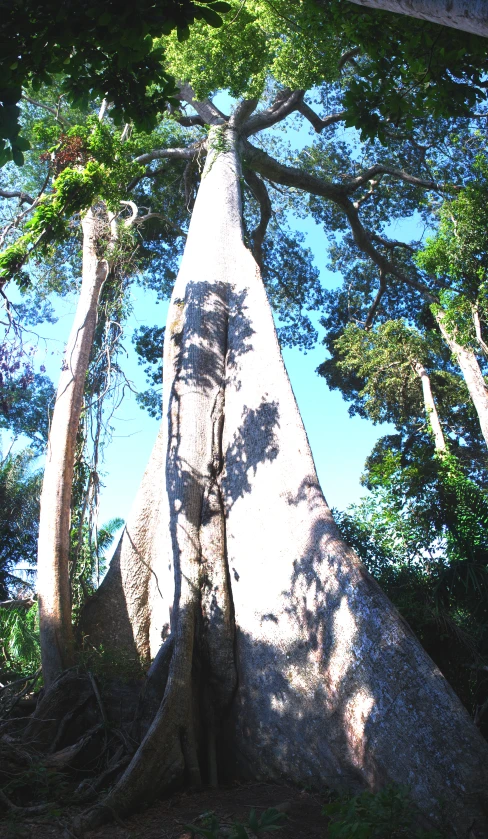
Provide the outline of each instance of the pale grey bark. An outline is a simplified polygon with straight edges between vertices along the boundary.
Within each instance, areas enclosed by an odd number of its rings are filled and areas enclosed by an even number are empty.
[[[220,125],[224,124],[228,118],[215,105],[210,99],[196,100],[193,89],[189,83],[181,83],[178,85],[179,89],[180,98],[192,106],[200,117],[204,120],[204,124],[211,125]]]
[[[416,373],[420,378],[422,386],[425,410],[434,438],[436,452],[446,452],[446,447],[445,440],[431,387],[430,378],[422,364],[414,361],[413,366]]]
[[[450,348],[460,367],[469,393],[479,418],[480,426],[485,441],[488,447],[488,390],[476,356],[472,350],[459,344],[456,339],[448,330],[444,322],[444,313],[440,309],[436,314],[436,318],[439,328],[444,339]]]
[[[209,136],[209,151],[187,239],[187,244],[171,299],[165,336],[163,386],[163,446],[165,454],[165,482],[162,507],[169,513],[165,525],[171,537],[170,554],[165,558],[174,573],[174,597],[171,614],[171,642],[173,646],[164,696],[156,716],[127,770],[103,802],[84,817],[82,827],[94,826],[105,819],[108,811],[125,812],[183,778],[185,773],[193,785],[200,783],[193,719],[195,714],[202,715],[208,738],[214,740],[219,716],[232,698],[235,688],[234,627],[225,554],[226,537],[223,501],[221,496],[222,442],[228,314],[227,302],[228,284],[242,271],[242,262],[254,270],[253,259],[242,243],[239,167],[232,130],[215,128]],[[212,710],[211,715],[193,707],[193,683],[192,674],[196,620],[201,620],[199,662],[206,676],[204,705]],[[229,153],[216,150],[229,144]],[[215,754],[215,742],[210,743],[210,752]]]
[[[483,339],[482,334],[481,323],[477,306],[473,306],[472,317],[473,315],[473,322],[475,329],[476,338],[479,345],[487,357],[488,355],[488,346]]]
[[[220,711],[230,706],[220,759],[227,759],[225,773],[262,779],[286,779],[302,784],[372,790],[391,782],[409,786],[415,803],[427,821],[445,816],[459,838],[474,824],[474,837],[485,835],[488,749],[460,702],[405,623],[340,536],[318,484],[310,449],[283,363],[259,269],[244,244],[241,224],[239,130],[218,126],[211,131],[210,148],[189,231],[188,242],[171,301],[165,339],[163,420],[166,479],[164,495],[173,550],[167,559],[175,578],[171,628],[173,649],[165,695],[153,723],[122,779],[84,823],[94,825],[111,809],[123,812],[181,777],[185,768],[198,780],[191,720],[193,637],[198,627],[198,660],[206,694],[203,710],[210,764]],[[238,684],[234,672],[234,622]],[[206,716],[209,703],[218,717]]]
[[[434,23],[468,32],[477,35],[488,37],[488,3],[484,0],[349,0],[357,5],[375,9],[392,12],[426,20]]]
[[[172,604],[173,568],[170,561],[171,547],[167,537],[167,515],[162,515],[165,456],[162,427],[161,427],[131,511],[106,575],[99,589],[83,608],[80,623],[81,635],[91,646],[124,655],[127,659],[148,661],[156,655],[164,637],[169,633],[170,608]]]
[[[226,507],[227,559],[231,576],[236,625],[239,686],[227,735],[231,742],[231,767],[246,776],[263,779],[286,777],[297,783],[341,788],[366,786],[374,790],[389,782],[410,786],[415,803],[427,818],[439,819],[445,810],[457,836],[463,836],[474,818],[484,831],[483,788],[488,778],[488,749],[456,696],[392,605],[340,537],[319,486],[309,446],[280,353],[264,289],[256,269],[240,276],[231,289],[224,434],[225,468],[223,486]]]
[[[81,291],[73,324],[67,346],[59,382],[49,435],[41,499],[38,553],[38,585],[43,676],[47,686],[72,663],[71,595],[69,582],[70,512],[76,441],[83,397],[83,392],[97,318],[97,308],[100,292],[109,270],[108,261],[97,254],[101,226],[105,231],[108,221],[104,210],[101,216],[89,209],[82,221],[83,237],[83,259]]]

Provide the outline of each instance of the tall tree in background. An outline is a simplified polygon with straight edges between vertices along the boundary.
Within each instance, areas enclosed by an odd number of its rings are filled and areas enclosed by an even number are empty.
[[[110,245],[115,246],[110,229],[110,219],[104,206],[88,210],[83,219],[83,258],[82,281],[78,306],[67,347],[52,416],[41,500],[38,560],[38,589],[40,604],[41,647],[44,679],[47,686],[65,669],[73,664],[73,647],[69,577],[71,495],[74,473],[76,443],[85,383],[96,324],[99,297],[110,270]],[[104,244],[107,254],[100,253]]]

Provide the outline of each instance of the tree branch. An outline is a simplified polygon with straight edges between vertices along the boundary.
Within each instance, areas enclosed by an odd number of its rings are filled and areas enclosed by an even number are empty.
[[[249,141],[244,141],[244,163],[265,178],[285,186],[297,188],[333,201],[343,207],[348,201],[347,194],[344,187],[324,180],[295,167],[288,166],[280,163],[265,152],[255,147]]]
[[[138,219],[138,208],[134,201],[129,201],[121,200],[119,203],[130,208],[131,212],[131,216],[125,219],[124,224],[124,228],[130,228]]]
[[[369,256],[376,265],[386,274],[390,274],[421,293],[429,302],[434,303],[439,301],[428,286],[412,278],[399,269],[396,265],[377,251],[372,242],[372,235],[365,229],[360,220],[358,211],[348,198],[342,206],[347,217],[355,242],[360,249]]]
[[[192,106],[203,121],[204,124],[211,125],[217,125],[224,124],[229,119],[213,103],[210,99],[205,99],[200,101],[195,99],[194,91],[190,84],[186,83],[181,83],[178,85],[180,98]]]
[[[134,162],[142,164],[150,163],[152,160],[159,159],[180,159],[185,160],[192,159],[197,153],[202,144],[199,142],[187,147],[163,149],[157,149],[142,155],[134,159]],[[149,176],[150,172],[146,174]]]
[[[398,168],[381,164],[376,164],[366,170],[357,177],[346,181],[344,185],[348,195],[353,193],[356,189],[379,175],[390,175],[414,186],[419,186],[423,188],[442,191],[446,188],[435,182],[416,177]]]
[[[259,100],[257,97],[252,99],[244,99],[240,101],[229,119],[229,126],[233,128],[238,128],[248,119],[257,107]]]
[[[338,122],[339,122],[345,118],[347,112],[344,111],[329,115],[322,119],[307,103],[302,100],[298,104],[296,108],[312,125],[317,133],[319,133],[327,127]]]
[[[204,120],[198,115],[182,115],[180,116],[175,116],[175,118],[178,122],[178,123],[184,127],[192,127],[196,125],[202,127],[206,126]]]
[[[258,202],[260,207],[260,219],[259,223],[250,235],[252,241],[254,255],[261,271],[263,266],[263,258],[262,247],[268,224],[271,218],[272,212],[272,207],[268,192],[265,184],[250,168],[244,168],[244,177],[254,196]]]
[[[358,66],[354,59],[360,52],[360,47],[355,47],[345,52],[340,58],[338,64],[338,68],[340,72],[346,63],[350,63],[354,66]]]
[[[472,309],[472,314],[476,337],[478,343],[482,349],[484,353],[488,356],[488,347],[482,337],[481,326],[478,307],[474,306]]]
[[[0,197],[7,198],[19,198],[19,203],[22,204],[24,203],[33,204],[35,199],[34,199],[28,194],[22,191],[9,191],[0,189]]]
[[[288,89],[284,89],[277,97],[269,108],[259,112],[246,121],[243,127],[243,135],[247,137],[266,129],[281,121],[292,112],[297,109],[298,104],[303,97],[305,91],[301,90],[292,91]]]
[[[168,110],[170,114],[178,123],[184,127],[192,127],[196,125],[203,127],[205,124],[204,120],[198,114],[189,116],[179,111],[173,106],[168,106]]]
[[[439,2],[439,0],[348,0],[357,5],[392,13],[406,15],[424,20],[430,21],[436,24],[462,30],[483,37],[488,37],[488,17],[486,3],[462,0],[450,0],[450,2]],[[384,25],[388,25],[387,20]]]
[[[431,302],[438,302],[429,287],[405,274],[393,263],[377,251],[373,244],[371,235],[363,226],[359,217],[358,209],[354,206],[348,195],[349,190],[348,185],[338,185],[321,179],[297,168],[284,165],[272,158],[265,152],[254,147],[246,140],[244,146],[245,163],[264,177],[283,185],[296,188],[327,199],[332,201],[342,209],[347,218],[356,244],[386,274],[391,274],[409,286],[420,292]]]
[[[381,236],[377,234],[371,234],[372,240],[376,241],[381,244],[385,247],[392,250],[395,248],[402,248],[406,249],[412,253],[415,253],[415,248],[408,244],[404,242],[392,240],[388,240]]]
[[[364,330],[369,330],[373,323],[374,317],[387,287],[386,276],[385,272],[380,269],[380,283],[379,288],[374,301],[368,313],[364,326]]]
[[[35,601],[30,598],[20,598],[18,599],[13,599],[0,602],[0,609],[11,610],[18,608],[26,609],[30,609],[34,605]]]
[[[64,126],[70,126],[71,123],[64,117],[59,114],[59,109],[53,108],[53,107],[40,102],[33,99],[24,93],[23,92],[22,99],[23,99],[36,107],[43,109],[52,114],[59,123]]]

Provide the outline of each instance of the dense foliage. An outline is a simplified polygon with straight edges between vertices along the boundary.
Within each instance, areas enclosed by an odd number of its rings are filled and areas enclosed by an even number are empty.
[[[19,106],[23,87],[31,82],[35,93],[43,85],[50,85],[56,77],[63,76],[62,89],[72,102],[88,104],[89,99],[109,97],[114,104],[113,117],[117,123],[133,120],[140,128],[153,128],[159,114],[176,91],[174,82],[161,64],[162,52],[153,42],[154,38],[176,29],[180,39],[187,37],[189,25],[196,19],[202,19],[212,26],[221,26],[220,13],[228,10],[228,4],[222,0],[196,3],[191,0],[142,0],[135,7],[133,3],[93,2],[86,3],[41,1],[35,2],[13,0],[4,10],[0,24],[0,67],[2,75],[2,87],[0,94],[0,166],[10,159],[19,164],[23,163],[23,152],[29,148],[29,138],[20,135]]]

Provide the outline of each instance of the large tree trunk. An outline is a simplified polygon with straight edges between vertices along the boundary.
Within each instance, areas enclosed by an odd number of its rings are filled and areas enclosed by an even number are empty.
[[[174,569],[174,599],[171,617],[171,638],[163,644],[161,658],[170,661],[164,698],[130,766],[106,799],[86,816],[82,824],[93,826],[112,811],[125,812],[185,776],[197,783],[201,773],[215,783],[217,754],[222,779],[234,775],[344,788],[376,788],[388,782],[408,785],[423,817],[437,821],[445,814],[456,836],[464,836],[474,820],[480,837],[486,825],[487,747],[460,702],[405,623],[341,537],[319,487],[309,446],[278,346],[272,315],[255,261],[244,245],[241,226],[239,140],[235,127],[212,129],[209,152],[189,231],[187,246],[170,305],[165,343],[163,424],[166,459],[165,507],[173,552],[165,561]]]
[[[462,372],[465,382],[479,418],[481,431],[488,447],[488,391],[477,359],[473,351],[459,344],[446,327],[444,321],[445,314],[440,309],[436,314],[436,320],[442,335],[456,359]]]
[[[72,664],[73,644],[71,620],[71,596],[69,582],[69,554],[70,512],[76,441],[81,410],[85,380],[97,317],[97,307],[101,288],[108,273],[108,262],[97,255],[101,233],[106,233],[107,221],[105,211],[88,210],[82,222],[83,236],[83,257],[82,282],[79,300],[64,359],[51,423],[42,491],[38,551],[38,588],[39,598],[42,664],[44,683],[48,687],[60,673]]]
[[[488,38],[488,5],[486,0],[349,0],[358,5],[385,11],[389,11],[430,21],[442,25],[458,29]]]
[[[366,785],[374,789],[388,782],[408,785],[420,811],[439,820],[443,807],[458,836],[463,836],[474,817],[485,829],[486,796],[481,792],[488,778],[488,749],[455,694],[381,590],[341,538],[320,490],[307,440],[280,353],[267,300],[257,271],[250,282],[248,274],[231,292],[224,437],[225,475],[223,486],[226,511],[227,559],[231,575],[237,637],[239,687],[229,724],[236,767],[250,777],[287,777],[296,782],[339,787]]]

